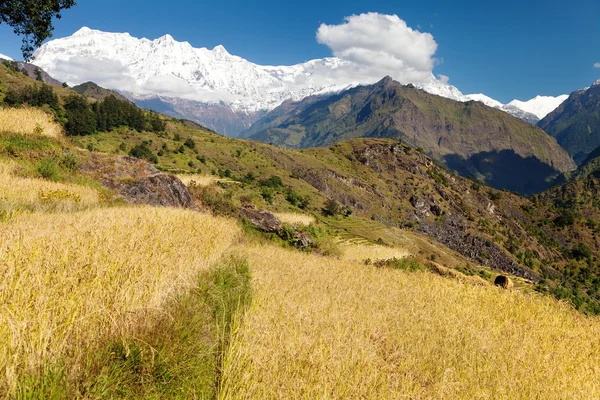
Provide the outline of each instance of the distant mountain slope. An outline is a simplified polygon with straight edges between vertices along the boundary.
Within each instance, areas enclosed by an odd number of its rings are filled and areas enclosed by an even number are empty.
[[[114,91],[103,88],[93,82],[87,82],[73,87],[71,88],[78,93],[97,100],[103,101],[107,97],[112,95],[118,99],[124,101],[130,101],[124,97],[120,94]]]
[[[558,143],[565,148],[578,164],[582,163],[586,158],[590,152],[600,146],[600,79],[590,87],[573,92],[566,101],[555,110],[539,122],[538,126],[557,139]]]
[[[384,137],[398,139],[424,151],[450,168],[464,175],[475,177],[496,188],[505,188],[527,194],[538,192],[549,186],[549,182],[562,172],[573,170],[575,165],[568,155],[554,140],[540,129],[479,102],[462,103],[429,94],[410,85],[405,87],[388,77],[374,85],[357,87],[330,97],[308,98],[297,104],[285,103],[254,125],[248,133],[253,139],[282,146],[300,148],[329,145],[343,140],[361,137]]]

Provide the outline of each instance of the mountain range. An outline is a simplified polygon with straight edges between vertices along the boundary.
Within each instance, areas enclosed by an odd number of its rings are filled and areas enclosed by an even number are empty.
[[[108,33],[84,27],[69,37],[53,40],[40,47],[34,55],[34,63],[62,81],[75,85],[91,81],[109,89],[117,90],[137,104],[175,117],[191,119],[228,136],[237,136],[265,114],[287,100],[299,100],[309,96],[327,93],[334,93],[362,84],[371,84],[382,77],[349,80],[347,70],[351,66],[349,61],[334,57],[312,60],[292,66],[262,66],[228,53],[224,46],[217,46],[211,50],[204,48],[194,48],[187,42],[177,42],[169,34],[154,40],[136,38],[126,33]],[[537,97],[525,103],[517,100],[505,105],[482,94],[465,95],[455,87],[432,76],[425,82],[408,82],[430,93],[462,102],[476,100],[514,115],[534,124],[558,106],[566,96],[552,97]]]
[[[513,190],[525,194],[535,193],[547,188],[559,174],[573,170],[575,165],[569,156],[552,137],[539,128],[477,101],[459,102],[430,94],[411,85],[403,85],[387,77],[373,85],[360,86],[329,96],[320,95],[308,97],[299,102],[286,102],[257,122],[244,135],[252,139],[280,146],[299,148],[322,147],[346,140],[362,137],[381,138],[392,138],[419,149],[464,176],[471,176],[493,187]]]

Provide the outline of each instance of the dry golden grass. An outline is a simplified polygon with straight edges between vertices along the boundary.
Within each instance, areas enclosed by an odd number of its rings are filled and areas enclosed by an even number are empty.
[[[178,174],[177,177],[188,187],[192,181],[196,183],[196,185],[201,186],[209,186],[213,184],[219,182],[223,182],[234,183],[236,182],[230,179],[221,178],[217,176],[212,175],[190,174]]]
[[[16,212],[24,210],[51,210],[68,211],[89,208],[99,203],[98,191],[92,188],[78,185],[54,182],[41,179],[18,177],[14,173],[18,165],[8,161],[0,161],[0,210],[10,214],[12,209]]]
[[[315,218],[311,215],[296,213],[274,213],[274,215],[278,217],[281,222],[292,225],[297,226],[307,226],[315,222]]]
[[[343,241],[339,243],[344,260],[355,262],[362,262],[367,259],[371,259],[372,261],[389,259],[393,258],[397,258],[399,259],[411,255],[411,254],[408,250],[394,247],[380,246],[382,245],[365,244]]]
[[[186,210],[143,207],[100,209],[69,214],[33,214],[23,215],[0,225],[0,345],[0,393],[13,392],[20,377],[28,373],[40,373],[41,365],[50,365],[57,360],[65,361],[68,376],[76,375],[87,353],[106,341],[134,335],[141,326],[152,323],[152,318],[172,296],[190,288],[195,283],[199,272],[214,263],[238,236],[239,231],[235,223]]]
[[[492,286],[473,286],[425,272],[404,273],[400,271],[370,267],[346,261],[313,256],[271,247],[248,248],[253,281],[253,303],[235,336],[226,360],[220,395],[220,399],[340,399],[353,398],[388,399],[600,399],[600,320],[585,318],[566,305],[550,299],[502,290]]]
[[[52,117],[41,110],[37,108],[0,108],[0,133],[5,132],[13,134],[34,135],[40,136],[41,135],[58,138],[63,136],[63,129],[58,123],[54,122]]]

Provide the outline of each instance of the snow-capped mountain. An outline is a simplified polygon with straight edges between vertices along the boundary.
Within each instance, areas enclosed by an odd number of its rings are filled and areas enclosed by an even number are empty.
[[[11,61],[13,61],[13,59],[5,55],[0,53],[0,59]]]
[[[513,106],[522,110],[529,113],[533,114],[541,120],[547,115],[554,110],[570,96],[566,95],[562,95],[557,97],[547,96],[537,96],[530,100],[525,102],[517,100],[512,101],[507,105]]]
[[[262,66],[228,53],[224,47],[219,45],[212,49],[192,47],[188,42],[177,42],[169,34],[154,40],[136,38],[126,33],[108,33],[84,27],[69,37],[53,40],[40,47],[35,53],[33,62],[59,80],[74,86],[90,80],[109,89],[118,90],[139,104],[178,117],[190,118],[230,136],[236,136],[242,129],[247,128],[263,113],[276,107],[286,100],[299,100],[311,95],[337,92],[361,84],[373,84],[382,77],[356,76],[356,66],[349,61],[334,57],[313,60],[292,66]],[[411,83],[427,92],[459,101],[476,100],[511,113],[523,113],[521,106],[536,111],[536,116],[553,111],[543,106],[555,104],[548,100],[539,101],[534,104],[520,103],[506,109],[504,105],[482,94],[465,96],[455,87],[431,75],[425,82],[400,82],[404,84]],[[219,121],[221,113],[228,114],[224,121]]]

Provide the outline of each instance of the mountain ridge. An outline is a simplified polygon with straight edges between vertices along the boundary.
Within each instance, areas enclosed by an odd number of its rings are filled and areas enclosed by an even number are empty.
[[[582,163],[590,153],[600,146],[600,79],[589,87],[577,90],[570,94],[568,98],[556,109],[539,122],[538,126],[557,139],[558,143],[565,148],[578,164]]]
[[[576,166],[566,152],[553,139],[540,129],[505,113],[476,101],[462,103],[427,93],[411,85],[403,85],[387,77],[376,84],[361,86],[330,96],[309,97],[297,103],[285,103],[268,114],[243,135],[252,139],[281,146],[300,148],[331,145],[340,141],[361,137],[388,138],[399,140],[423,151],[451,169],[458,171],[462,176],[471,176],[497,188],[504,188],[528,194],[543,190],[561,173],[573,170]]]
[[[360,84],[374,84],[381,76],[348,80],[344,72],[351,62],[334,57],[313,60],[290,66],[262,66],[231,54],[220,44],[211,50],[204,48],[194,48],[187,42],[178,42],[169,34],[154,40],[136,38],[127,33],[108,33],[83,27],[71,36],[53,40],[41,46],[34,55],[35,63],[59,79],[73,85],[91,80],[108,89],[118,90],[139,104],[146,104],[152,94],[156,102],[168,103],[180,112],[186,110],[183,116],[194,120],[215,129],[230,136],[237,136],[240,131],[256,120],[251,114],[261,111],[274,109],[286,100],[299,100],[311,95],[338,92]],[[470,95],[464,95],[455,87],[439,80],[432,75],[427,82],[408,82],[430,93],[461,101],[471,101]],[[234,118],[227,114],[221,122],[213,104],[222,103],[231,108]],[[536,120],[521,110],[500,107],[504,111],[521,116],[530,122]],[[90,76],[89,69],[92,64],[97,69],[118,72],[113,74]],[[211,119],[217,122],[210,126]]]

